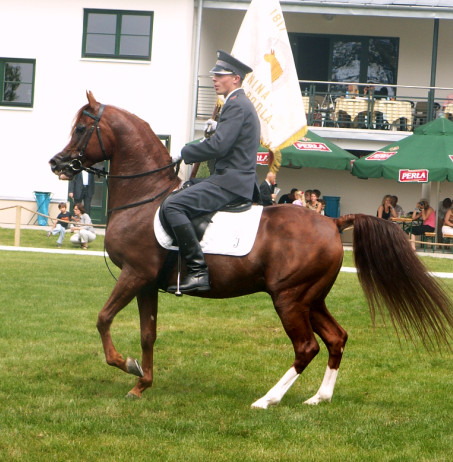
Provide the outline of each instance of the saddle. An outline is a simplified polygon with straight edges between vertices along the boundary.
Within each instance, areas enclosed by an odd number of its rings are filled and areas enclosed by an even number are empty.
[[[252,201],[244,199],[243,200],[239,199],[228,204],[220,210],[216,211],[196,217],[190,220],[195,231],[197,238],[201,242],[208,226],[212,221],[213,216],[218,212],[223,212],[238,213],[250,210],[252,206]],[[163,206],[168,198],[178,193],[183,189],[190,186],[185,184],[182,188],[169,194],[164,200],[159,210],[159,219],[162,226],[165,231],[173,240],[173,245],[177,246],[176,240],[171,227],[168,223],[163,212]]]

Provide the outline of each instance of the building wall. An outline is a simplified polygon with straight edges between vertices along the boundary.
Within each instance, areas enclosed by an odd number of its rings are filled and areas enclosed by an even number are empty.
[[[193,60],[192,53],[194,0],[131,0],[127,3],[117,0],[101,1],[21,0],[0,0],[1,21],[0,38],[2,57],[36,59],[36,74],[33,109],[7,109],[0,106],[0,122],[2,137],[0,153],[2,165],[0,172],[0,199],[18,199],[33,200],[33,191],[50,191],[55,202],[67,199],[67,182],[60,181],[50,171],[48,160],[66,145],[74,116],[80,107],[86,104],[86,90],[91,90],[98,101],[124,108],[146,120],[157,134],[171,134],[171,150],[178,151],[189,138],[191,119]],[[125,62],[81,59],[84,8],[91,8],[154,11],[154,23],[151,62]]]

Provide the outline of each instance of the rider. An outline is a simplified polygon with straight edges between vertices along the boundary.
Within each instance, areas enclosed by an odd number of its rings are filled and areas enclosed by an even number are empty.
[[[211,176],[205,179],[196,179],[193,185],[180,191],[167,199],[162,206],[164,214],[174,233],[181,253],[185,259],[188,272],[187,276],[182,280],[179,288],[182,293],[208,291],[210,287],[209,272],[198,240],[190,220],[194,218],[220,209],[232,202],[239,200],[251,200],[258,189],[256,170],[256,157],[260,142],[260,122],[254,107],[241,87],[243,79],[252,69],[224,51],[219,50],[217,54],[218,58],[214,67],[210,72],[214,74],[212,78],[216,94],[225,96],[225,100],[214,135],[200,143],[186,145],[178,155],[171,157],[174,162],[182,158],[186,164],[210,160],[215,160],[215,170]],[[176,292],[176,286],[171,286],[166,289],[170,292]]]

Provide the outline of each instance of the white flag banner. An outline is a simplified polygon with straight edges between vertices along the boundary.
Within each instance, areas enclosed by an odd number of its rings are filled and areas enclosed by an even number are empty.
[[[260,119],[261,127],[261,143],[275,154],[273,170],[277,170],[280,165],[279,151],[306,135],[307,123],[302,96],[284,19],[279,0],[252,0],[241,26],[233,47],[232,55],[252,68],[253,72],[247,75],[243,83],[245,92],[254,105]]]

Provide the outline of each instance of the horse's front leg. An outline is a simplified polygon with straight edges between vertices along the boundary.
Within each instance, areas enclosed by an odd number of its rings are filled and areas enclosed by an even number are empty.
[[[107,302],[99,313],[97,323],[97,328],[100,334],[104,350],[106,361],[109,365],[117,367],[126,372],[139,376],[143,375],[141,368],[137,361],[131,358],[124,359],[120,353],[115,349],[110,332],[110,327],[114,318],[137,294],[144,285],[145,281],[141,279],[131,276],[127,271],[123,270]]]
[[[152,386],[153,378],[153,350],[156,337],[157,314],[158,300],[158,292],[156,288],[148,287],[144,287],[137,296],[140,317],[142,360],[143,375],[139,378],[135,387],[128,393],[128,397],[136,398],[140,398],[143,392],[148,388]]]

